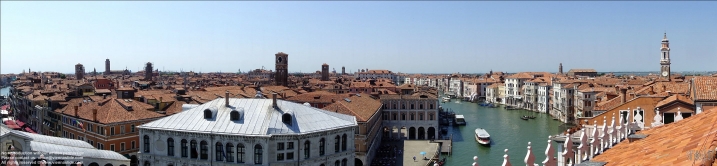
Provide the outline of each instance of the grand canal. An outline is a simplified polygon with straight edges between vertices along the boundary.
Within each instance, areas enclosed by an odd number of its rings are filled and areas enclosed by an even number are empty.
[[[455,103],[459,99],[454,99],[450,102],[442,103],[442,107],[451,109],[457,114],[463,114],[468,125],[462,126],[454,126],[452,132],[454,136],[453,143],[453,152],[450,156],[445,154],[441,157],[447,157],[446,165],[453,166],[470,166],[473,162],[473,156],[478,156],[478,164],[488,166],[501,165],[503,161],[504,149],[508,149],[509,160],[514,165],[521,165],[526,155],[528,142],[531,142],[532,151],[536,158],[536,163],[542,162],[545,158],[545,152],[548,142],[548,136],[560,133],[559,128],[561,122],[554,120],[547,114],[542,114],[524,110],[507,110],[500,108],[481,107],[477,103],[463,102]],[[474,130],[479,127],[486,129],[489,133],[493,142],[490,147],[486,147],[479,144],[475,141]],[[535,119],[523,120],[519,118],[523,115],[532,115],[536,117]],[[553,146],[557,145],[553,142]]]

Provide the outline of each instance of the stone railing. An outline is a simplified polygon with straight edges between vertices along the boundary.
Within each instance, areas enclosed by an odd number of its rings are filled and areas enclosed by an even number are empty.
[[[632,133],[631,126],[635,123],[623,124],[621,120],[616,120],[614,113],[611,121],[609,125],[605,119],[599,127],[596,120],[592,126],[584,125],[577,131],[568,131],[564,134],[548,137],[548,143],[545,152],[546,158],[539,164],[535,164],[536,160],[532,150],[531,143],[528,141],[527,153],[523,161],[528,166],[570,166],[582,163],[591,160],[596,156],[603,153],[621,141],[627,139],[628,135]],[[503,166],[511,166],[507,152],[509,149],[504,149]],[[562,143],[562,146],[558,146],[556,151],[551,142],[553,141]],[[474,161],[473,166],[477,166],[477,156],[473,156]]]

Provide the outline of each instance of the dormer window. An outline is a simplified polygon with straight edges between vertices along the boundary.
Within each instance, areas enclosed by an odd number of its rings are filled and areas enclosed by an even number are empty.
[[[210,119],[214,118],[214,117],[216,114],[218,109],[216,107],[213,107],[205,109],[203,113],[204,117],[204,119]]]
[[[204,117],[205,119],[209,119],[212,118],[212,114],[210,110],[209,109],[205,109],[207,110],[204,110]]]
[[[235,109],[230,112],[230,120],[232,121],[236,121],[240,120],[243,115],[243,111],[242,109],[238,110]]]
[[[291,113],[287,113],[289,112],[285,113],[282,116],[282,122],[290,126],[292,125],[292,117]]]

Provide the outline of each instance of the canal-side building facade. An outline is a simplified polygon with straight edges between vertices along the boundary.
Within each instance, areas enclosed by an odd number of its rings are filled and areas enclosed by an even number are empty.
[[[411,95],[381,95],[380,99],[383,105],[383,111],[382,116],[384,132],[392,132],[384,134],[387,135],[392,139],[396,139],[403,138],[413,140],[417,139],[421,140],[437,138],[438,134],[438,101],[437,96],[429,93],[422,92],[418,92]],[[396,135],[401,133],[407,133],[407,135]],[[397,131],[399,133],[393,133],[393,131]]]
[[[301,104],[274,99],[230,99],[225,97],[216,99],[179,113],[139,126],[140,136],[140,151],[139,156],[140,164],[145,166],[186,165],[297,165],[354,165],[355,157],[354,136],[357,126],[355,117],[338,113],[322,110]]]
[[[537,85],[538,89],[537,94],[537,111],[543,113],[547,113],[550,109],[551,111],[551,98],[553,93],[551,90],[552,85],[551,87],[550,81],[545,83],[541,83]]]

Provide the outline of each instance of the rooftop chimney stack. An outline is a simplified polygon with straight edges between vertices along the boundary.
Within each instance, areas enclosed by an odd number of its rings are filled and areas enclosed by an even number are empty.
[[[229,91],[226,91],[225,94],[225,107],[229,107],[230,106],[229,103]]]
[[[77,117],[78,114],[78,110],[79,106],[74,106],[74,112]]]
[[[276,100],[277,96],[277,93],[272,93],[272,102],[273,108],[278,108],[277,105],[277,98]]]
[[[98,121],[97,116],[97,109],[93,109],[92,111],[93,115],[93,121],[96,121],[94,122]]]

